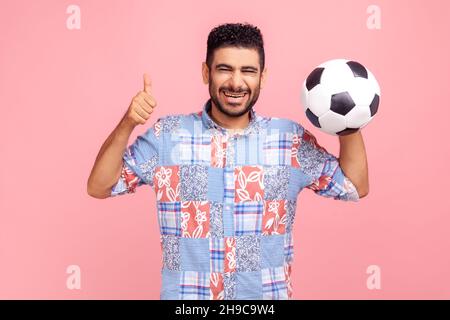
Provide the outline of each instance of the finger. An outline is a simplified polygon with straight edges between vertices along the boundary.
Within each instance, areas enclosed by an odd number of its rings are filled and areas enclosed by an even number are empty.
[[[138,116],[146,121],[147,120],[149,119],[150,115],[149,113],[148,113],[139,106],[138,106],[133,109],[133,113],[137,116]]]
[[[149,94],[144,91],[142,91],[141,94],[145,101],[146,101],[151,105],[149,106],[155,107],[157,104],[155,99]]]
[[[140,91],[136,96],[135,98],[141,98],[148,103],[151,107],[155,107],[157,104],[155,99],[149,94],[143,91]]]
[[[140,107],[146,111],[147,113],[151,113],[153,111],[153,107],[142,97],[137,97],[136,100],[138,103],[139,107]]]
[[[137,108],[137,109],[134,110],[137,115],[145,120],[145,121],[149,119],[150,115],[151,114],[145,113],[147,112],[142,109]]]
[[[151,79],[150,78],[148,74],[146,73],[144,73],[144,91],[149,94],[151,93],[152,85]]]

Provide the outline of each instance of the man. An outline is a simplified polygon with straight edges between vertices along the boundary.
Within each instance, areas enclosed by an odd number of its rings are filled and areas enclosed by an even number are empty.
[[[319,195],[336,199],[356,201],[368,193],[368,168],[361,132],[340,137],[340,158],[338,159],[319,145],[313,135],[296,122],[287,119],[264,117],[252,110],[266,79],[267,71],[264,64],[263,40],[259,29],[249,24],[225,24],[214,28],[208,36],[206,61],[202,66],[203,82],[208,85],[210,97],[201,110],[185,115],[172,115],[160,118],[127,149],[128,138],[137,125],[146,123],[156,105],[148,76],[144,74],[144,89],[134,97],[126,114],[101,148],[88,181],[88,194],[99,199],[134,192],[139,185],[149,184],[156,193],[158,218],[163,258],[161,299],[287,299],[293,297],[290,279],[293,250],[292,230],[298,193],[306,187]]]

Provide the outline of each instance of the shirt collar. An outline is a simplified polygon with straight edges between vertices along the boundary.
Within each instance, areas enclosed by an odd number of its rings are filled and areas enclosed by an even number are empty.
[[[208,113],[209,110],[211,110],[211,99],[208,100],[204,105],[201,115],[204,126],[208,129],[214,129],[218,130],[222,133],[227,133],[227,129],[223,127],[218,124],[212,119]],[[259,122],[260,118],[252,108],[249,112],[250,112],[250,120],[248,126],[244,130],[243,134],[255,133],[259,126]]]

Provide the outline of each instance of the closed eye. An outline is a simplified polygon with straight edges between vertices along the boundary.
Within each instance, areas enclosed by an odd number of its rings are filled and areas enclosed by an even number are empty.
[[[243,70],[243,72],[248,73],[257,73],[256,71],[250,70]],[[221,68],[217,69],[220,71],[231,71],[231,69]]]

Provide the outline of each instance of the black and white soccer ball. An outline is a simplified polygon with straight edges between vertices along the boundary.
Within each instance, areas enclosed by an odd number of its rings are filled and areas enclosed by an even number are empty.
[[[380,88],[378,83],[373,75],[368,69],[358,62],[345,59],[334,59],[325,62],[316,67],[303,82],[301,93],[301,99],[307,117],[315,127],[326,133],[333,135],[346,135],[354,132],[367,125],[377,113],[380,99]]]

